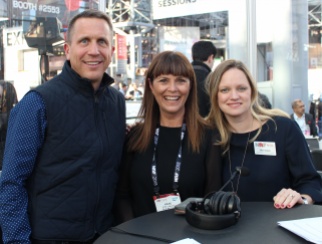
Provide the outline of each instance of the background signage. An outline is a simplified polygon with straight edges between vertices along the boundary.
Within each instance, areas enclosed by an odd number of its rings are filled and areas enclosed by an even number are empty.
[[[98,1],[94,0],[12,0],[7,3],[12,5],[10,14],[12,19],[33,20],[37,17],[56,17],[62,22],[63,26],[67,26],[70,19],[71,18],[78,13],[83,11],[86,9],[98,9]]]
[[[198,14],[206,13],[210,12],[223,11],[228,9],[228,5],[233,3],[235,1],[242,1],[240,0],[215,0],[217,1],[211,0],[153,0],[152,8],[153,14],[153,19],[161,19],[165,18],[174,17],[184,16]]]

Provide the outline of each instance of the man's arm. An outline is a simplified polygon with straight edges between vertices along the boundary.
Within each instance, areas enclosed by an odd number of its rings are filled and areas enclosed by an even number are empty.
[[[10,114],[5,149],[2,173],[0,180],[0,222],[3,235],[3,239],[4,243],[30,243],[30,239],[31,230],[27,213],[28,201],[28,195],[25,187],[27,178],[32,174],[38,151],[41,147],[44,139],[46,125],[45,112],[45,105],[43,100],[39,94],[35,92],[30,92],[14,107]]]

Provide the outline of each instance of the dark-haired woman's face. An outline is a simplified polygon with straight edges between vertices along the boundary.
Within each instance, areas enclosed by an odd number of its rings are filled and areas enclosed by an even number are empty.
[[[178,116],[184,116],[185,108],[185,104],[189,95],[190,89],[190,81],[188,78],[180,76],[176,76],[169,74],[165,75],[161,75],[155,78],[152,83],[149,83],[152,92],[159,106],[161,117],[165,115]]]

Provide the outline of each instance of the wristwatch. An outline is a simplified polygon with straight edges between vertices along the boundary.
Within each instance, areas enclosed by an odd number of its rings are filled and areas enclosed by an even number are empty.
[[[306,205],[309,204],[307,199],[304,197],[302,197],[303,203],[304,204]]]

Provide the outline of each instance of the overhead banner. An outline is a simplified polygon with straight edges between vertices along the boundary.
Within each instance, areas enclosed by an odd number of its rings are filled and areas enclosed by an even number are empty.
[[[86,9],[98,9],[98,0],[13,0],[8,2],[8,9],[11,9],[9,18],[20,20],[33,20],[37,17],[57,17],[65,27],[68,23],[71,18],[78,13],[83,11]]]
[[[152,8],[153,14],[153,19],[161,19],[165,18],[192,15],[213,12],[222,11],[227,10],[229,5],[233,4],[234,1],[242,1],[240,0],[153,0]]]

